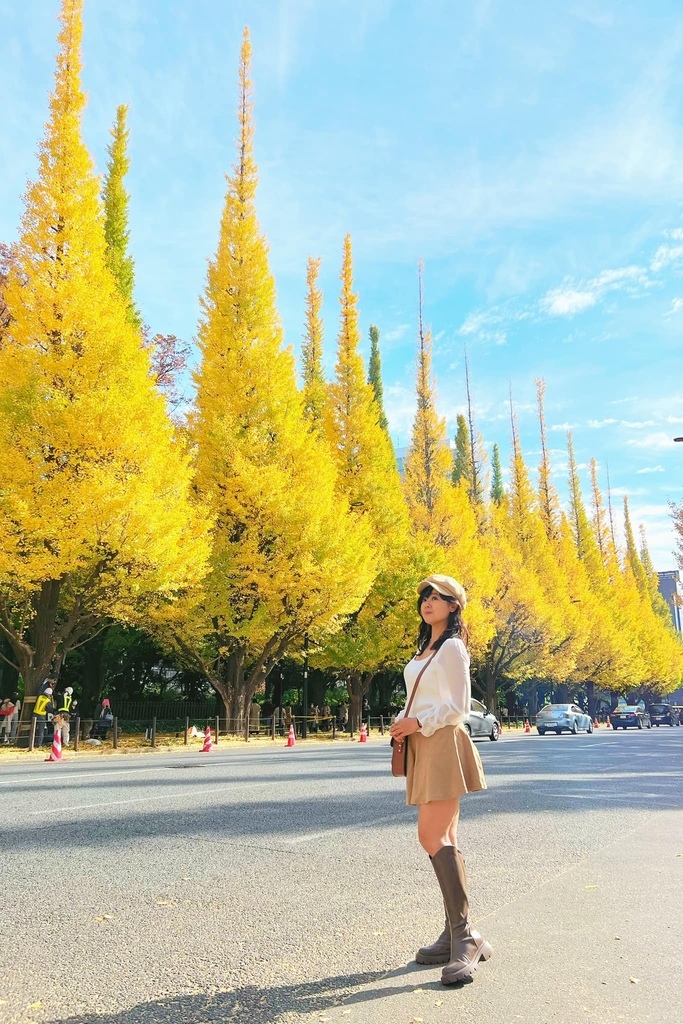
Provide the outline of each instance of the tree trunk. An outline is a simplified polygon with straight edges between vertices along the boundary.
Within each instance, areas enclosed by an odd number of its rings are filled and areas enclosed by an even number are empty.
[[[486,664],[484,668],[485,698],[485,704],[493,714],[497,714],[497,677],[490,664]]]
[[[593,681],[585,681],[586,689],[588,709],[588,713],[593,720],[596,715],[595,685]]]
[[[359,731],[362,717],[362,700],[369,688],[376,673],[370,673],[364,674],[360,672],[353,672],[349,677],[348,692],[349,690],[349,726],[352,731]]]

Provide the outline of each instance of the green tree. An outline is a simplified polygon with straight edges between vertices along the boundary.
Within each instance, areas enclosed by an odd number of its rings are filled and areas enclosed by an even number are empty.
[[[493,504],[500,505],[503,500],[505,495],[499,446],[494,443],[492,453],[492,479],[490,497]]]
[[[134,287],[135,279],[134,262],[129,252],[130,235],[128,210],[129,196],[124,185],[124,180],[130,166],[130,162],[127,151],[129,135],[127,124],[128,106],[118,105],[115,122],[111,130],[112,140],[107,150],[109,156],[102,195],[105,213],[104,229],[107,246],[106,261],[123,297],[129,322],[137,329],[142,330],[142,319],[134,299]]]
[[[371,347],[368,376],[368,382],[372,385],[379,414],[379,423],[383,430],[389,435],[389,424],[384,410],[383,387],[379,342],[380,334],[379,328],[375,325],[371,325],[369,331]]]
[[[469,432],[466,418],[464,414],[457,414],[457,424],[453,457],[452,482],[457,485],[460,481],[465,481],[469,491],[472,483],[472,474],[471,453]]]

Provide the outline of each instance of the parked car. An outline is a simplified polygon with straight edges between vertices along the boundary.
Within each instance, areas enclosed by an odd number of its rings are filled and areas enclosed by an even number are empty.
[[[649,713],[652,725],[657,726],[662,725],[677,726],[681,724],[678,710],[673,706],[665,702],[654,703],[649,706]]]
[[[553,731],[559,736],[564,730],[575,734],[584,729],[587,733],[592,733],[594,728],[593,721],[591,717],[574,704],[550,704],[543,707],[536,717],[536,726],[539,734],[543,735],[547,732]]]
[[[636,705],[619,705],[610,714],[610,721],[613,729],[633,727],[640,729],[652,727],[652,722],[650,716],[642,702]]]
[[[470,712],[464,723],[465,727],[473,739],[487,737],[493,741],[498,740],[500,733],[500,727],[499,723],[495,717],[482,703],[475,699],[471,700]]]

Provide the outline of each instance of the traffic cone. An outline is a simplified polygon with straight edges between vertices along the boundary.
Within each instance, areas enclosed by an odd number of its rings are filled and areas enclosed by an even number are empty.
[[[55,726],[54,733],[53,742],[50,755],[45,761],[48,762],[52,762],[64,760],[62,753],[61,732],[61,727]]]
[[[605,727],[608,728],[612,728],[611,722],[609,716],[606,717]]]
[[[600,724],[599,722],[597,718],[597,716],[594,720],[594,728],[598,729]]]
[[[525,734],[531,733],[531,729],[529,720],[528,717],[525,721],[525,726],[524,730]]]
[[[296,746],[296,740],[294,727],[293,723],[290,725],[288,737],[286,745],[287,748]]]
[[[211,752],[213,747],[212,740],[211,729],[209,725],[207,725],[205,730],[204,743],[201,752]]]
[[[359,741],[361,743],[367,743],[367,727],[364,722],[361,725]]]

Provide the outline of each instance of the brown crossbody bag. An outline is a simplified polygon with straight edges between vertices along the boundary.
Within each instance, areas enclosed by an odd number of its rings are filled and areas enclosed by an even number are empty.
[[[407,773],[407,762],[408,744],[409,736],[407,736],[401,741],[395,741],[393,737],[391,740],[392,754],[391,767],[392,775],[396,777],[405,777]],[[425,671],[433,659],[437,651],[435,651],[427,660],[421,669],[418,675],[412,690],[405,713],[405,718],[409,717],[410,710],[420,681]]]

